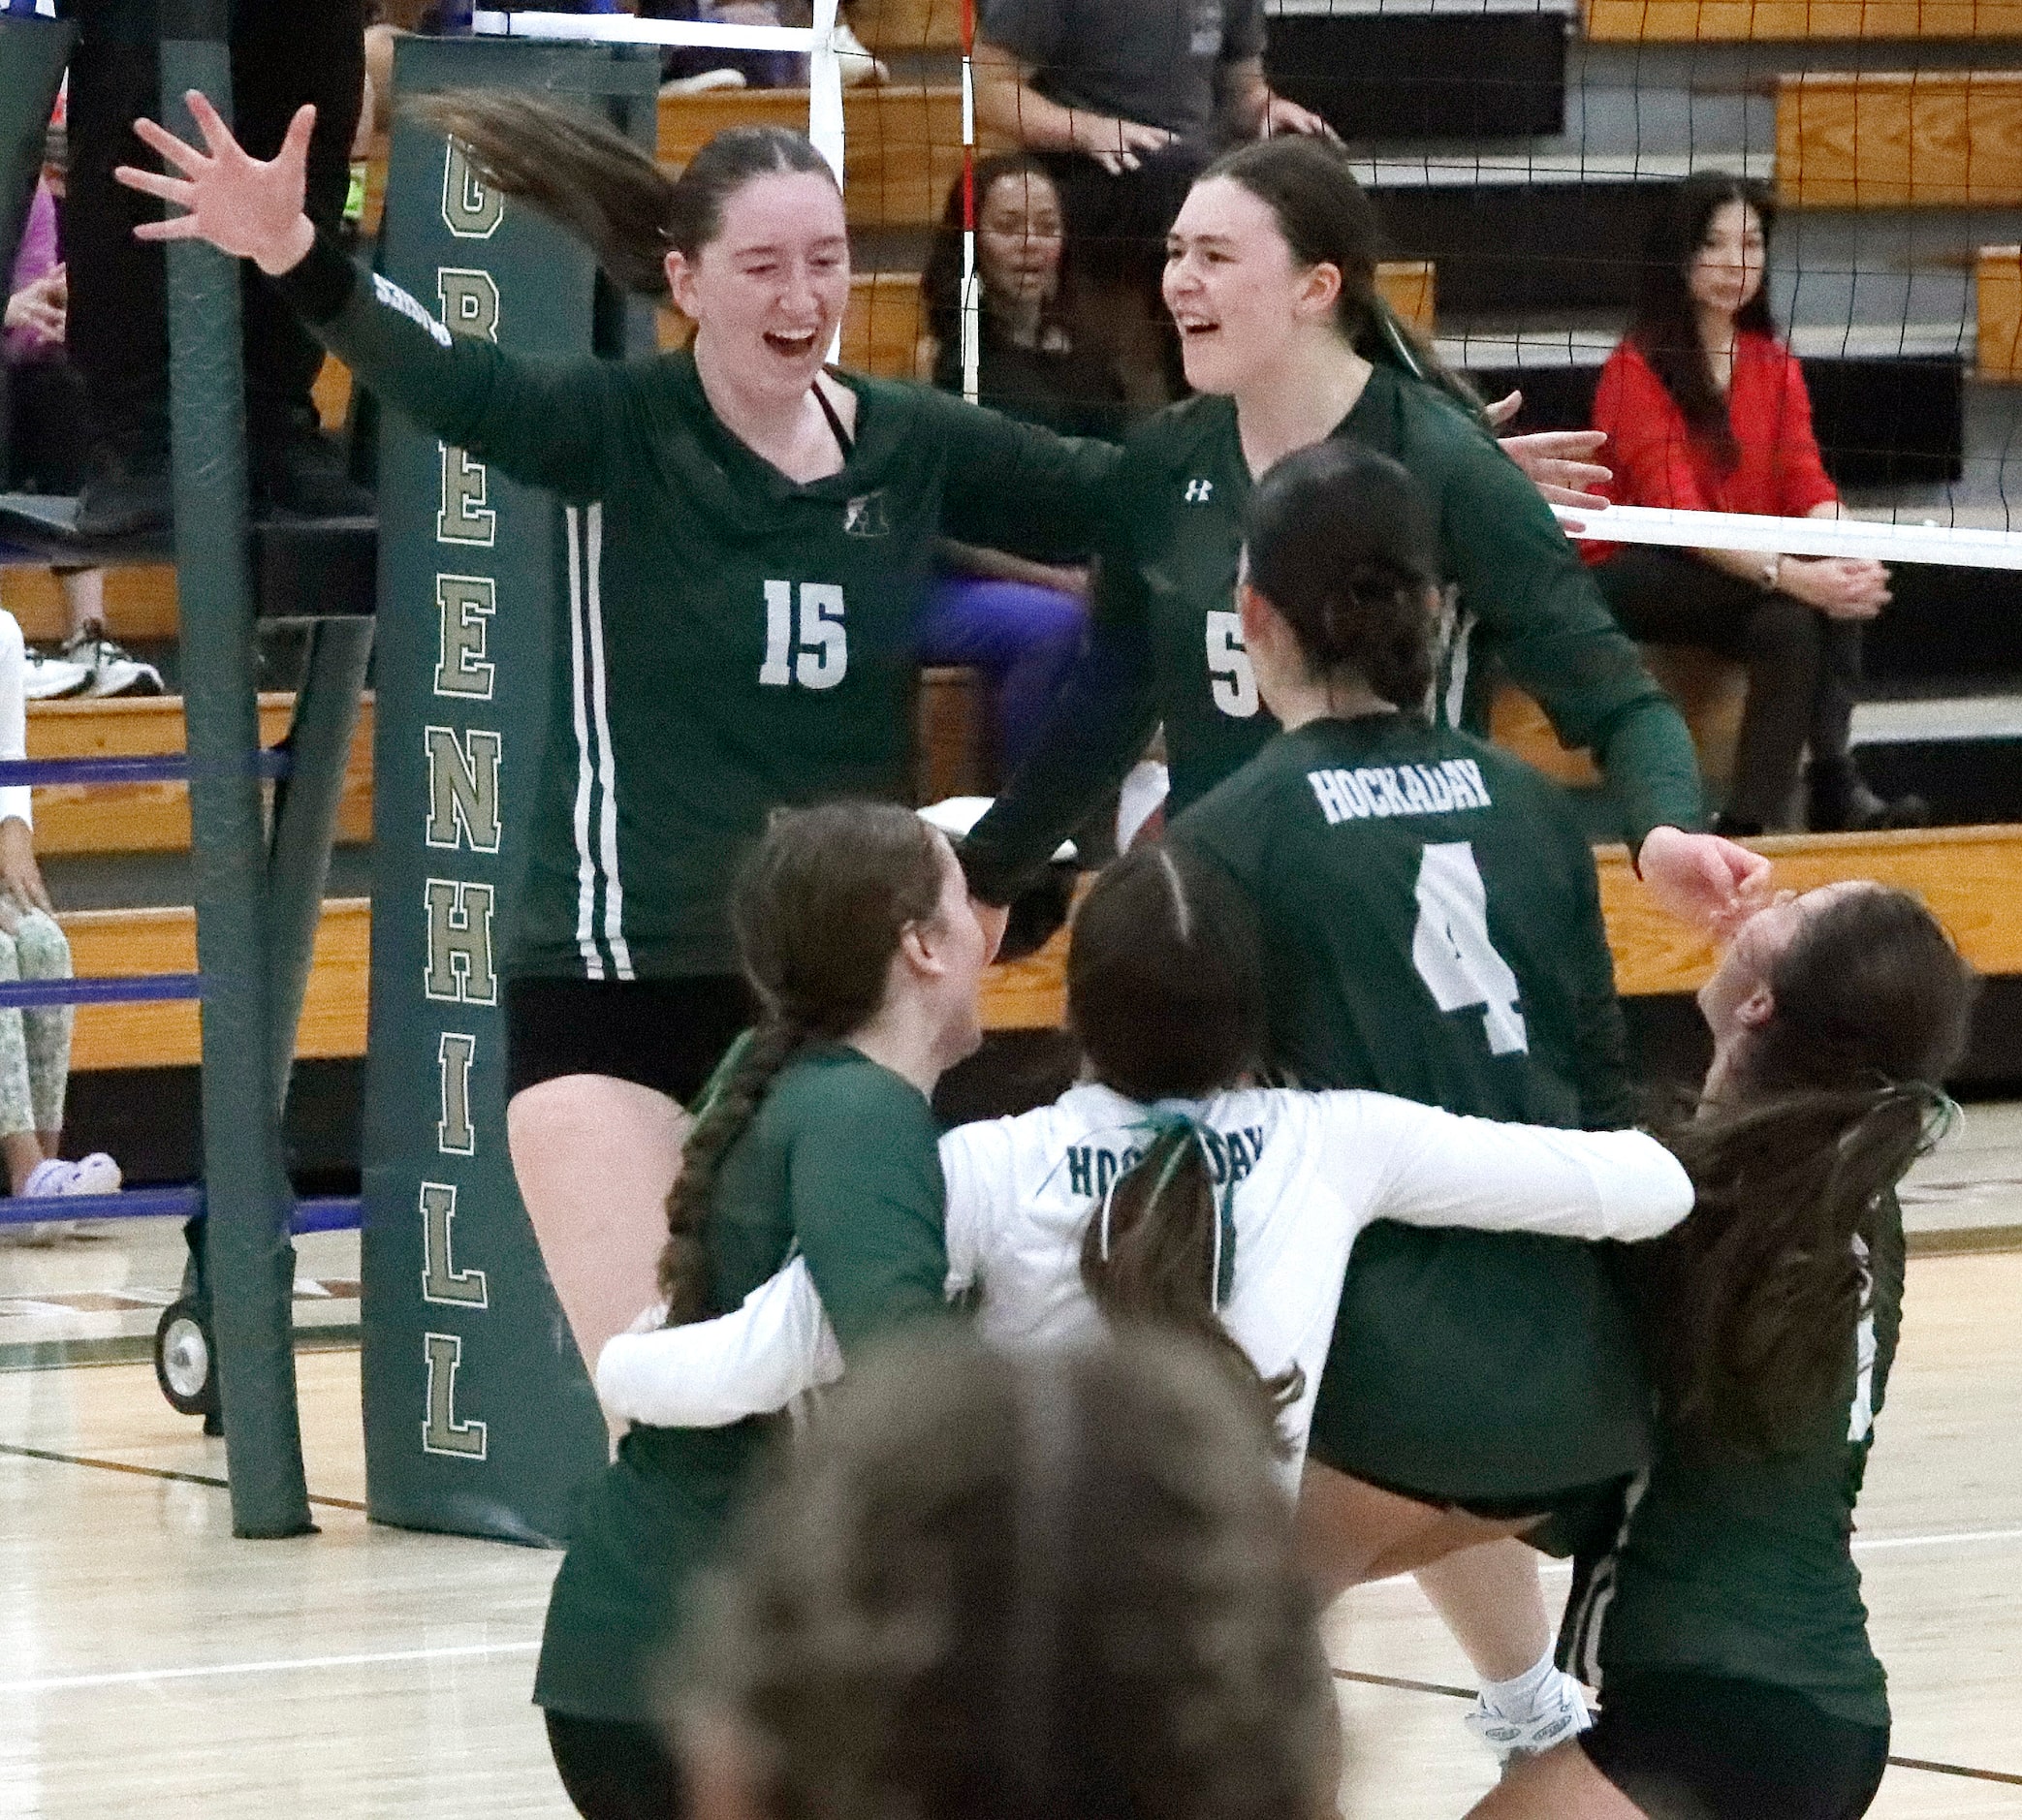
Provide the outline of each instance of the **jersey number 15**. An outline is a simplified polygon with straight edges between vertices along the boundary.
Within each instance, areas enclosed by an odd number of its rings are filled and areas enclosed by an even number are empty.
[[[845,678],[848,658],[843,589],[834,583],[803,582],[799,588],[799,649],[795,649],[793,583],[770,579],[763,583],[767,616],[766,655],[758,676],[761,686],[785,687],[795,684],[814,691],[833,688]]]

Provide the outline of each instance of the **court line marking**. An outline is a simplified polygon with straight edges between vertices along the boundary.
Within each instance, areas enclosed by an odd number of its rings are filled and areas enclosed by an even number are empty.
[[[1472,1701],[1478,1697],[1476,1690],[1452,1685],[1334,1667],[1330,1670],[1334,1679],[1364,1684],[1453,1697]],[[1886,1760],[1890,1767],[1933,1773],[2006,1785],[2022,1786],[2022,1774],[1892,1755]]]
[[[539,1640],[519,1641],[311,1657],[110,1672],[0,1682],[0,1695],[34,1693],[174,1680],[384,1664],[531,1653],[540,1649]]]
[[[131,1475],[229,1490],[229,1481],[220,1477],[70,1454],[0,1441],[0,1454],[48,1462],[72,1464]],[[306,1498],[310,1504],[339,1508],[363,1513],[367,1509],[364,1501],[312,1493]]]

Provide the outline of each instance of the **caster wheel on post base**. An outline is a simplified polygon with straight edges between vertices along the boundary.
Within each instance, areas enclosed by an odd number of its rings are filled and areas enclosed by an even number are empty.
[[[167,1401],[180,1414],[204,1416],[206,1434],[222,1433],[217,1408],[214,1339],[193,1299],[183,1297],[165,1309],[156,1328],[154,1365],[158,1384]]]

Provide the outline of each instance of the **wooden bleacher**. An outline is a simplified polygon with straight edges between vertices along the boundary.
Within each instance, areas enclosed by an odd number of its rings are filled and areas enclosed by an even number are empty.
[[[1980,246],[1975,255],[1976,376],[1983,381],[2006,384],[2022,380],[2022,245]]]
[[[165,562],[124,566],[106,571],[105,591],[108,631],[121,642],[174,640],[179,628],[174,565]],[[67,620],[60,586],[47,567],[0,566],[0,608],[14,614],[30,643],[58,643],[67,634]]]
[[[1771,837],[1758,845],[1775,860],[1781,883],[1800,891],[1842,878],[1874,878],[1917,892],[1955,934],[1967,957],[1985,975],[2022,974],[2022,922],[2011,911],[2022,895],[2022,826],[1854,834]],[[1597,853],[1603,908],[1624,996],[1689,993],[1707,978],[1714,960],[1711,946],[1687,934],[1653,906],[1619,846]],[[300,1058],[344,1059],[364,1054],[370,904],[348,898],[326,903],[298,1045]],[[72,913],[63,917],[79,974],[188,971],[195,965],[194,914],[185,908]],[[77,1071],[196,1064],[198,1056],[197,1008],[179,1004],[84,1007],[78,1014],[73,1065]],[[998,1030],[1054,1028],[1063,1020],[1065,931],[1033,956],[991,970],[984,990],[985,1026]]]
[[[1730,780],[1746,688],[1746,673],[1741,666],[1695,646],[1643,645],[1642,652],[1649,671],[1678,706],[1693,737],[1702,777],[1717,791]],[[1564,748],[1538,705],[1522,690],[1504,681],[1499,688],[1491,708],[1491,738],[1564,787],[1582,789],[1598,787],[1603,780],[1586,751]]]
[[[2022,896],[2022,826],[1855,834],[1778,836],[1752,843],[1774,860],[1780,885],[1801,892],[1841,879],[1870,878],[1916,892],[1950,930],[1973,966],[1987,975],[2022,973],[2022,924],[2011,908]],[[1602,900],[1620,992],[1625,996],[1689,993],[1709,978],[1715,957],[1711,944],[1691,935],[1659,910],[1634,875],[1625,847],[1609,846],[1596,851]],[[1057,1028],[1064,1019],[1064,964],[1068,935],[1064,929],[1029,957],[992,969],[985,982],[985,1027],[1001,1030]]]
[[[844,97],[845,204],[850,225],[857,227],[928,227],[938,221],[950,187],[962,171],[961,93],[958,87],[895,84],[847,90]],[[735,125],[774,124],[806,132],[808,103],[806,89],[719,91],[696,96],[662,96],[659,106],[659,152],[665,161],[683,162],[719,130]]]
[[[43,856],[185,851],[191,842],[187,785],[176,783],[37,786],[34,792],[37,850]],[[185,744],[183,705],[179,696],[34,703],[28,708],[27,748],[31,759],[141,756],[181,752]],[[366,694],[349,756],[335,839],[340,843],[364,843],[371,838],[372,701]],[[296,701],[291,693],[267,693],[259,701],[261,741],[266,747],[277,743],[287,733]]]
[[[1584,0],[1584,36],[1595,43],[1670,43],[1702,44],[1762,42],[2000,39],[2022,38],[2022,5],[2015,0]]]
[[[297,1041],[299,1059],[362,1057],[365,1048],[370,910],[367,899],[332,899],[325,903]],[[195,911],[183,906],[68,912],[58,917],[71,942],[74,969],[80,977],[196,971]],[[79,1007],[73,1036],[72,1072],[197,1065],[200,1057],[199,1008],[193,1001]]]
[[[1827,208],[2022,207],[2022,71],[1915,71],[1911,72],[1811,72],[1778,78],[1776,183],[1779,201],[1786,206]]]
[[[886,58],[915,52],[959,53],[962,47],[962,0],[855,0],[848,13],[852,29],[867,47]]]

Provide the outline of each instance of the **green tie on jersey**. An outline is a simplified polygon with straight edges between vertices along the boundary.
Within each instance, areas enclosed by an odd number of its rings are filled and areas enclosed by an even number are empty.
[[[1273,1062],[1304,1087],[1370,1087],[1472,1115],[1565,1127],[1610,1128],[1631,1122],[1631,1087],[1591,849],[1564,794],[1523,763],[1465,734],[1398,713],[1321,720],[1277,736],[1251,762],[1178,817],[1169,834],[1220,863],[1258,907]],[[1552,1238],[1410,1229],[1377,1221],[1358,1239],[1314,1415],[1313,1457],[1364,1479],[1446,1499],[1536,1500],[1634,1470],[1647,1456],[1647,1394],[1625,1311],[1589,1246]]]
[[[1099,565],[1089,643],[1027,764],[964,845],[964,865],[985,896],[1006,900],[1137,759],[1155,725],[1163,721],[1172,780],[1171,812],[1178,813],[1260,750],[1277,727],[1259,700],[1235,607],[1243,512],[1251,485],[1231,398],[1201,395],[1158,415],[1129,437]],[[1565,743],[1599,754],[1627,837],[1636,843],[1656,825],[1698,826],[1702,810],[1693,746],[1682,719],[1619,629],[1538,492],[1479,426],[1438,389],[1379,365],[1337,432],[1400,460],[1428,491],[1457,609],[1445,643],[1434,708],[1441,722],[1485,734],[1494,675],[1506,674],[1540,701]]]
[[[728,972],[736,965],[724,904],[738,857],[773,806],[857,794],[900,799],[908,794],[916,629],[938,535],[1049,560],[1080,558],[1091,548],[1118,453],[1108,445],[1068,442],[919,387],[847,377],[858,403],[853,450],[837,475],[797,486],[731,434],[713,415],[688,353],[639,362],[515,358],[485,338],[452,337],[413,298],[322,245],[282,286],[327,344],[384,400],[444,439],[446,463],[464,453],[570,504],[569,623],[558,625],[521,925],[509,936],[509,972],[618,978]],[[469,612],[444,602],[446,657],[467,641]],[[481,522],[484,503],[447,488],[452,505]]]
[[[720,1161],[706,1237],[711,1271],[709,1314],[733,1310],[799,1246],[847,1359],[873,1338],[909,1322],[945,1317],[947,1263],[937,1126],[927,1099],[912,1085],[846,1046],[823,1046],[802,1054],[778,1075],[755,1117]],[[611,1467],[584,1491],[570,1547],[551,1601],[534,1695],[544,1709],[584,1718],[653,1725],[658,1670],[686,1618],[697,1574],[711,1559],[764,1444],[767,1424],[754,1420],[712,1429],[631,1428]]]

